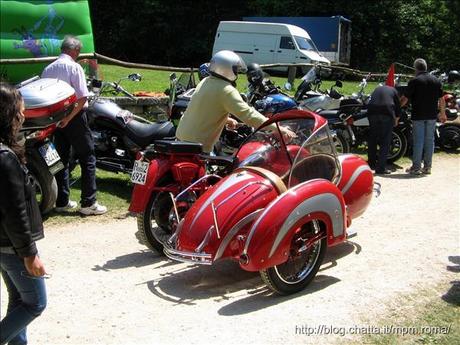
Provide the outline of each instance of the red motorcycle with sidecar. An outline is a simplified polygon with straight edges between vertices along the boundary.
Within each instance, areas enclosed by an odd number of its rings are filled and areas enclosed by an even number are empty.
[[[164,253],[171,259],[189,263],[210,265],[218,260],[231,259],[238,261],[241,268],[248,271],[259,271],[263,280],[271,289],[280,294],[291,294],[304,289],[315,276],[323,260],[327,247],[339,244],[347,239],[347,230],[353,218],[362,215],[370,203],[374,188],[373,175],[365,160],[350,154],[338,156],[326,120],[312,112],[294,109],[274,116],[252,134],[235,155],[233,171],[213,185],[209,185],[194,199],[185,212],[177,212],[183,196],[193,192],[196,187],[196,181],[175,195],[169,195],[173,211],[169,215],[171,236],[159,236],[159,232],[153,231],[152,235],[163,247]],[[292,142],[286,143],[278,131],[280,126],[289,128],[298,135]]]

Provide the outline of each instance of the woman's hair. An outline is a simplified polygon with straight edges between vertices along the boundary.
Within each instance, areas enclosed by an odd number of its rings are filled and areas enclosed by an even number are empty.
[[[25,162],[24,146],[18,144],[18,133],[22,125],[23,119],[21,114],[20,114],[22,102],[22,97],[20,93],[16,88],[5,82],[0,82],[0,142],[7,146],[17,155],[21,162]]]

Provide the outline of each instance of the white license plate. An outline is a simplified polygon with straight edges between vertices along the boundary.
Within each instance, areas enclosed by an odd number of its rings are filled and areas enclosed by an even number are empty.
[[[41,155],[45,161],[48,166],[51,166],[60,160],[60,157],[53,144],[53,143],[50,142],[46,143],[38,148]]]
[[[144,161],[138,160],[137,159],[134,163],[133,169],[131,175],[131,181],[136,184],[139,184],[144,185],[146,181],[149,164],[149,163]]]

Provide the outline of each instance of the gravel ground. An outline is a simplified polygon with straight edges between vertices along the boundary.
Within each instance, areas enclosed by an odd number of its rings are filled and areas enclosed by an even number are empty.
[[[211,266],[194,266],[170,261],[151,252],[138,242],[135,236],[137,229],[135,219],[111,220],[96,218],[91,222],[46,228],[46,239],[39,242],[42,259],[53,276],[47,282],[49,304],[42,316],[33,322],[29,328],[30,344],[253,344],[260,343],[271,344],[288,343],[292,344],[327,343],[343,340],[341,336],[325,335],[331,327],[371,327],[367,320],[377,320],[384,315],[387,305],[397,297],[444,283],[448,290],[450,281],[459,280],[447,267],[460,258],[460,160],[458,154],[448,155],[435,155],[433,175],[410,179],[401,168],[389,177],[375,177],[382,185],[382,196],[373,200],[367,212],[351,225],[359,234],[350,241],[330,249],[322,267],[313,283],[304,291],[296,295],[284,297],[273,296],[264,286],[258,274],[245,272],[232,262],[224,262]],[[2,282],[2,317],[6,308],[5,288]],[[307,327],[315,327],[319,335],[305,335]]]

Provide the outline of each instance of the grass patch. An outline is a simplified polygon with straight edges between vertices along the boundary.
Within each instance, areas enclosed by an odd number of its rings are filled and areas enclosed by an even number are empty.
[[[122,81],[122,86],[131,93],[138,91],[163,92],[169,87],[169,75],[173,72],[128,68],[104,64],[100,64],[99,66],[102,78],[106,81],[117,81],[121,78],[133,73],[140,73],[143,79],[139,82],[133,82],[126,80]],[[355,81],[343,81],[343,87],[338,89],[341,94],[350,95],[359,91],[359,82]],[[247,80],[244,75],[240,75],[237,81],[237,87],[240,92],[246,91],[247,87]],[[288,78],[279,77],[269,77],[277,86],[283,87]],[[369,82],[365,92],[370,93],[378,86],[378,82]],[[324,80],[321,88],[324,90],[329,89],[336,81],[332,81]],[[297,87],[300,83],[300,79],[297,78],[294,83],[294,87]],[[178,77],[180,76],[181,72],[175,72]],[[196,79],[198,82],[198,76],[196,73]],[[292,90],[289,94],[295,94]]]
[[[99,220],[110,219],[121,219],[127,217],[128,213],[128,209],[131,197],[132,185],[129,175],[121,173],[117,174],[97,169],[97,199],[100,204],[107,206],[108,212],[104,215],[95,217]],[[76,221],[80,222],[93,221],[95,218],[91,216],[86,217],[79,214],[78,207],[75,211],[59,213],[53,211],[45,217],[45,226],[50,226],[63,224]],[[79,202],[81,193],[80,167],[78,165],[72,173],[71,183],[74,182],[71,187],[70,199]]]
[[[347,343],[358,344],[376,344],[380,345],[395,344],[460,344],[460,281],[451,282],[450,290],[446,293],[440,295],[439,290],[444,291],[445,283],[434,290],[425,290],[403,297],[399,298],[394,302],[387,316],[379,320],[376,326],[381,329],[387,329],[389,334],[374,334],[364,336],[358,340],[355,339],[351,342],[347,341]],[[393,329],[389,330],[392,325]]]

